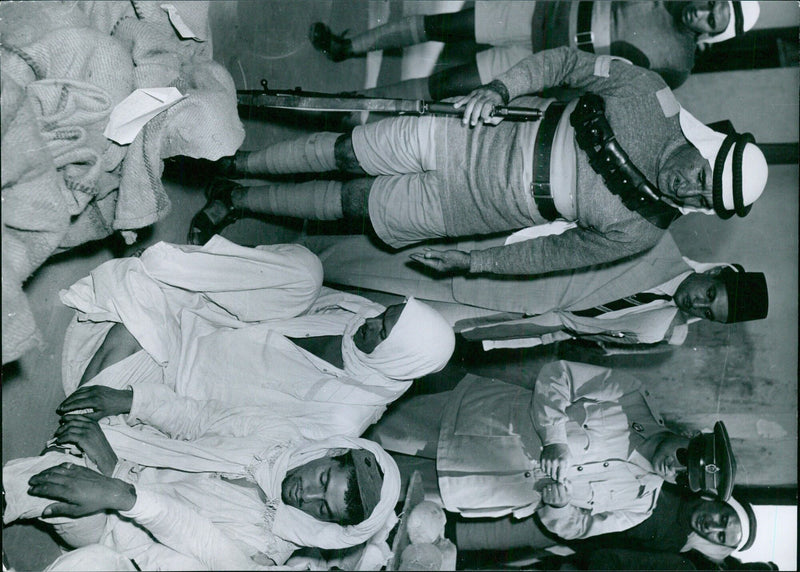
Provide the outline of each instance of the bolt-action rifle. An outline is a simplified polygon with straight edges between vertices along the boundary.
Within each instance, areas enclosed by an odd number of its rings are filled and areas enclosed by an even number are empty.
[[[422,100],[369,97],[361,95],[338,94],[304,91],[298,87],[293,90],[269,90],[266,80],[261,80],[262,90],[237,90],[238,105],[245,107],[286,109],[309,111],[342,112],[363,111],[401,115],[414,115],[419,116],[433,114],[462,116],[464,109],[454,107],[452,103],[436,102]],[[493,114],[510,120],[525,121],[540,120],[542,115],[541,110],[534,108],[507,106],[496,106]]]

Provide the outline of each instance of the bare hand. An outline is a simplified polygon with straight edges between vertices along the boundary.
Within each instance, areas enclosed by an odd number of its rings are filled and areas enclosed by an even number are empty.
[[[468,271],[470,266],[470,257],[469,253],[458,250],[451,250],[441,251],[425,248],[423,253],[414,253],[409,255],[412,259],[428,267],[443,273],[451,273]]]
[[[117,479],[112,479],[90,469],[69,463],[64,463],[45,470],[30,478],[28,493],[35,496],[62,501],[51,504],[43,512],[43,516],[48,517],[59,516],[80,517],[106,510],[128,510],[133,507],[136,501],[136,494],[134,486]]]
[[[498,92],[490,88],[484,86],[476,89],[466,95],[454,99],[454,108],[465,107],[462,122],[465,125],[475,126],[480,121],[488,124],[495,125],[502,121],[503,117],[494,115],[495,107],[503,104],[503,98]]]
[[[104,475],[111,475],[117,463],[117,456],[111,447],[97,422],[85,415],[69,415],[61,418],[61,426],[55,431],[56,444],[63,445],[69,443],[76,445],[87,457],[93,461]]]
[[[540,456],[541,469],[552,479],[561,483],[566,479],[567,470],[571,467],[571,457],[568,446],[562,443],[554,443],[544,447]]]
[[[87,409],[95,410],[84,415],[95,420],[119,414],[126,414],[130,412],[133,396],[133,390],[119,390],[100,385],[81,387],[65,399],[55,411],[60,415],[64,415],[76,410]]]
[[[570,492],[568,487],[566,484],[558,483],[547,484],[541,491],[542,498],[542,502],[555,508],[559,508],[567,505],[570,499]]]

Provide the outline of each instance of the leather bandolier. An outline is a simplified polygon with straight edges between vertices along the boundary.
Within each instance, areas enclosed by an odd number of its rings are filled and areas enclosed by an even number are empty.
[[[679,210],[660,200],[658,191],[635,165],[616,139],[613,131],[604,113],[605,107],[602,97],[595,94],[586,94],[581,97],[575,110],[571,113],[570,122],[575,130],[575,136],[579,147],[587,154],[591,168],[601,176],[607,187],[612,193],[619,196],[624,206],[630,210],[636,212],[658,228],[665,229],[681,214]]]

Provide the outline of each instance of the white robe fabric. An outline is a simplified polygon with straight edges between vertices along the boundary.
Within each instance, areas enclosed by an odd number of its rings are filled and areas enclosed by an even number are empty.
[[[239,449],[245,464],[230,463],[216,457],[213,449],[162,437],[160,442],[170,442],[171,448],[159,449],[159,439],[150,432],[133,448],[114,449],[121,456],[113,476],[136,485],[137,499],[132,509],[98,519],[90,517],[75,520],[63,517],[48,519],[60,533],[69,529],[68,541],[80,547],[85,542],[97,543],[149,570],[224,569],[263,569],[264,556],[280,564],[299,546],[346,548],[367,542],[370,549],[364,552],[389,554],[386,538],[397,520],[394,510],[400,491],[399,469],[389,455],[373,442],[358,438],[336,437],[320,442],[279,443],[247,458],[244,446]],[[384,474],[380,501],[368,519],[356,525],[346,526],[322,522],[281,502],[281,484],[288,470],[318,458],[342,454],[345,450],[362,448],[372,451]],[[67,462],[86,466],[86,460],[59,453],[49,453],[44,456],[13,460],[2,469],[8,501],[4,522],[9,523],[19,518],[37,518],[52,500],[27,495],[28,478],[46,468]],[[113,441],[116,429],[104,425],[105,434]],[[175,465],[192,468],[189,473],[172,470]],[[251,486],[238,485],[236,479],[250,481]],[[80,561],[81,553],[73,556]]]
[[[113,323],[122,322],[161,370],[161,383],[178,395],[200,400],[217,400],[234,406],[259,407],[263,415],[292,421],[306,439],[319,439],[338,434],[358,436],[381,415],[386,406],[407,390],[412,381],[392,379],[374,370],[348,368],[347,350],[344,371],[293,344],[288,338],[340,335],[357,327],[367,317],[379,314],[385,308],[360,297],[321,287],[321,265],[315,256],[299,245],[277,245],[254,248],[240,247],[218,236],[201,248],[158,243],[145,251],[140,258],[115,259],[104,264],[60,294],[63,302],[78,311],[66,335],[63,356],[63,383],[67,395],[76,389],[83,372]],[[129,371],[117,370],[91,382],[121,388],[132,385],[143,402],[147,402],[147,388],[138,388]]]

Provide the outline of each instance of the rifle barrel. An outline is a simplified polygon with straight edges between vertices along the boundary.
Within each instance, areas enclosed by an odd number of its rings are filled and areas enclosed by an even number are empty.
[[[267,90],[238,90],[237,94],[238,104],[242,106],[334,112],[368,111],[381,113],[423,115],[428,113],[463,116],[463,108],[455,108],[452,103],[430,102],[421,100],[384,98],[306,92],[301,90],[289,91]],[[496,106],[495,114],[511,120],[539,120],[542,115],[540,110],[533,108],[502,106]]]

